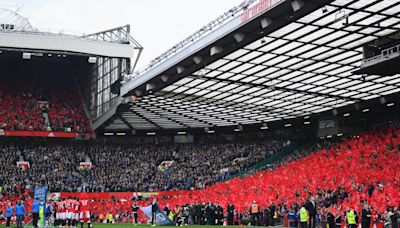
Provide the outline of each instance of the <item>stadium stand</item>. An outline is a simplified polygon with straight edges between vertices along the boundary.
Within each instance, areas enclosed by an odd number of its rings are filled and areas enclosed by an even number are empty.
[[[289,207],[296,204],[301,205],[314,196],[321,205],[333,211],[337,209],[344,210],[349,206],[357,211],[361,211],[361,202],[368,201],[373,207],[376,212],[384,213],[387,206],[397,206],[400,198],[399,174],[396,170],[400,164],[399,154],[400,144],[399,129],[392,127],[383,130],[379,130],[360,135],[350,140],[346,140],[327,149],[320,149],[306,157],[298,158],[308,154],[309,149],[305,148],[277,163],[281,165],[273,169],[259,172],[245,178],[236,178],[226,182],[218,183],[201,191],[181,192],[173,197],[169,197],[164,202],[170,205],[201,202],[217,202],[225,207],[230,202],[235,202],[239,211],[246,211],[253,200],[257,200],[260,205],[264,207],[273,203]]]
[[[211,202],[226,208],[231,201],[238,211],[245,215],[250,204],[255,199],[262,208],[275,204],[283,210],[298,207],[314,197],[320,209],[340,216],[349,206],[359,212],[364,201],[373,206],[373,213],[383,215],[388,207],[398,205],[399,195],[399,175],[396,170],[400,164],[399,155],[400,142],[399,131],[395,126],[355,136],[336,144],[326,142],[305,146],[270,165],[263,170],[249,175],[243,178],[235,178],[225,182],[219,182],[198,190],[185,190],[163,191],[158,198],[161,206],[206,203]],[[184,160],[178,160],[175,171],[181,170],[181,175],[191,177],[189,173],[184,173],[186,165],[192,163],[185,158],[188,148],[176,148],[165,146],[129,149],[120,147],[94,146],[86,147],[82,146],[68,147],[60,145],[3,145],[2,161],[4,165],[2,172],[3,202],[17,196],[28,197],[34,182],[44,180],[56,191],[77,190],[74,180],[84,177],[81,181],[91,181],[98,186],[104,185],[103,189],[90,189],[98,192],[116,190],[131,190],[115,183],[145,182],[142,187],[152,187],[154,183],[164,183],[159,179],[161,171],[156,169],[158,162],[175,153]],[[207,173],[195,171],[200,177],[212,176],[219,168],[218,163],[212,163],[215,151],[247,151],[238,148],[251,148],[255,151],[268,151],[264,145],[230,145],[221,145],[194,147],[189,154],[194,154],[192,162],[200,156],[205,159],[202,164],[210,163],[213,168]],[[102,199],[94,199],[92,207],[97,211],[96,216],[111,212],[125,221],[130,219],[130,208],[126,206],[131,204],[135,199],[113,197]],[[83,174],[73,170],[76,165],[68,162],[61,162],[61,156],[68,161],[81,161],[90,157],[97,168]],[[15,161],[21,156],[33,163],[27,173],[15,168]],[[121,171],[132,165],[134,166],[142,164],[137,173],[129,175],[139,179],[130,180]],[[11,187],[4,174],[6,170],[13,172],[12,179],[17,185]],[[127,164],[121,157],[128,157],[134,154],[138,163]],[[171,175],[169,181],[181,181],[180,176]],[[32,153],[38,154],[46,160],[34,160]],[[26,180],[35,176],[44,178],[27,182]],[[153,169],[154,174],[141,176],[138,173],[148,173]],[[176,185],[174,189],[185,189],[186,185]],[[146,205],[147,200],[134,201],[141,205]],[[116,176],[123,180],[114,182]],[[154,176],[155,180],[144,178]],[[70,153],[75,150],[82,153]],[[152,156],[160,153],[160,157]],[[106,181],[99,180],[103,176]],[[275,142],[269,145],[277,146]],[[115,168],[121,167],[120,171]]]
[[[0,128],[7,130],[18,131],[45,131],[68,132],[87,133],[92,131],[87,117],[77,91],[73,88],[72,82],[61,78],[56,75],[33,75],[30,73],[16,73],[8,77],[4,77],[0,86]],[[32,78],[36,79],[33,81],[29,80]]]
[[[21,185],[31,190],[36,184],[44,184],[49,185],[52,192],[67,192],[82,191],[95,192],[152,191],[180,189],[178,190],[201,189],[207,185],[240,171],[269,156],[281,148],[285,142],[277,140],[272,140],[259,144],[239,144],[183,145],[179,146],[171,145],[143,145],[139,146],[125,145],[127,146],[80,143],[59,143],[5,142],[2,146],[2,162],[7,165],[1,167],[3,175],[1,179],[3,190],[8,193],[16,193],[16,186]],[[31,167],[25,171],[16,166],[16,161],[28,161]],[[170,168],[160,169],[159,164],[166,160],[175,162]],[[91,162],[94,166],[90,169],[79,169],[80,162]],[[221,173],[221,169],[227,169],[227,173]],[[222,154],[221,159],[212,159]],[[199,166],[199,162],[204,165]]]
[[[78,218],[91,226],[91,222],[105,222],[113,217],[116,223],[132,223],[133,204],[140,206],[139,221],[146,224],[150,219],[143,214],[150,211],[152,220],[162,217],[165,222],[167,216],[178,224],[223,225],[230,204],[234,205],[234,225],[275,225],[287,222],[284,226],[297,227],[297,222],[306,219],[300,227],[344,227],[355,228],[358,221],[349,221],[351,209],[366,222],[362,209],[371,206],[371,220],[382,224],[361,225],[369,228],[398,227],[400,198],[400,136],[399,111],[400,73],[399,56],[400,1],[388,0],[289,0],[249,0],[230,10],[155,59],[143,71],[135,68],[143,47],[131,37],[129,25],[91,34],[72,35],[36,30],[27,22],[17,30],[6,24],[0,26],[0,174],[0,224],[7,206],[12,204],[11,212],[17,212],[16,203],[22,200],[26,206],[25,224],[32,223],[34,198],[43,223],[45,206],[52,206],[47,218],[57,217],[54,226],[65,225]],[[156,203],[166,214],[154,214]],[[18,17],[14,22],[25,21]]]

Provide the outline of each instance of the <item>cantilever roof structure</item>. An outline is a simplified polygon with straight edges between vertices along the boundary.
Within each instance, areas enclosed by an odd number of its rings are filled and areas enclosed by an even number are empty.
[[[400,31],[400,0],[335,0],[270,33],[214,61],[160,89],[137,98],[127,111],[121,112],[104,128],[110,130],[141,129],[178,129],[217,126],[229,126],[261,123],[304,116],[321,112],[390,94],[400,91],[400,75],[388,76],[370,75],[366,76],[351,74],[358,69],[363,59],[363,45],[379,38]]]

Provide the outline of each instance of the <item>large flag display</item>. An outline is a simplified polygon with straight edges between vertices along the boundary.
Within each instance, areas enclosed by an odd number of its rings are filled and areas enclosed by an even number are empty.
[[[157,205],[157,210],[156,214],[155,223],[159,225],[166,226],[175,226],[176,224],[167,217],[168,216],[164,214],[158,206]],[[152,217],[152,205],[145,207],[140,207],[140,208],[144,213],[147,217],[151,219]]]

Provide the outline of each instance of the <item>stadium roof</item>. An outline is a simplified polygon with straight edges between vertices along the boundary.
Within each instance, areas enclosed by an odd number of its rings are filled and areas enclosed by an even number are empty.
[[[396,32],[400,29],[400,0],[335,0],[319,6],[287,23],[282,27],[260,34],[255,35],[256,39],[226,55],[222,56],[184,76],[173,80],[165,76],[165,71],[153,76],[160,77],[166,83],[158,90],[153,91],[149,88],[130,105],[129,109],[118,113],[104,129],[108,130],[143,129],[173,129],[253,124],[293,118],[319,113],[340,107],[394,93],[400,91],[400,75],[388,76],[369,75],[365,76],[351,74],[359,68],[363,57],[362,45]],[[141,86],[150,86],[146,80]],[[314,1],[309,1],[313,4],[319,4]]]

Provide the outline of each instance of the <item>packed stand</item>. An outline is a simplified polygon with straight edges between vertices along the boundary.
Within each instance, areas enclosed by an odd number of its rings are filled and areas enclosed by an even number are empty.
[[[234,173],[238,172],[271,155],[285,145],[283,141],[270,140],[261,144],[232,144],[196,145],[115,145],[84,142],[78,143],[57,142],[52,143],[38,142],[3,142],[0,149],[1,153],[1,161],[4,165],[0,169],[0,185],[6,193],[21,193],[25,188],[32,189],[37,184],[48,185],[53,192],[112,192],[145,191],[180,190],[201,189]],[[24,170],[16,166],[16,161],[24,161],[29,162],[30,167]],[[173,164],[169,168],[160,169],[159,164],[167,160],[172,160]],[[80,162],[88,162],[92,164],[91,168],[80,167]],[[222,168],[228,172],[221,173]],[[15,186],[22,186],[18,190]]]
[[[225,218],[232,224],[274,225],[286,217],[290,226],[296,227],[302,220],[303,206],[307,213],[307,223],[312,227],[322,223],[333,225],[356,222],[381,222],[394,225],[400,216],[397,207],[400,203],[400,192],[398,167],[400,167],[400,131],[396,128],[387,128],[348,139],[336,144],[322,143],[318,145],[306,146],[289,155],[284,159],[273,164],[264,170],[243,178],[235,178],[228,181],[207,186],[203,189],[161,192],[158,198],[160,208],[164,209],[171,219],[179,223],[217,225],[223,223]],[[144,157],[143,161],[151,161],[143,164],[144,170],[150,167],[152,162],[156,178],[159,174],[157,164],[162,160],[179,155],[185,157],[186,146],[178,148],[166,146],[146,146],[147,150],[143,148],[129,148],[110,146],[80,146],[58,146],[41,152],[45,154],[57,151],[58,159],[76,150],[82,151],[67,160],[85,160],[91,157],[94,166],[101,167],[96,175],[104,176],[110,183],[119,184],[113,181],[113,176],[100,170],[112,170],[124,179],[119,182],[129,183],[128,175],[125,177],[105,164],[109,161],[117,162],[118,166],[125,164],[131,172],[129,161],[135,162],[138,157]],[[106,220],[110,213],[121,222],[132,221],[131,204],[148,205],[150,201],[111,197],[107,199],[92,199],[93,204],[92,208],[94,221]],[[40,150],[24,147],[20,151],[3,153],[8,161],[22,156],[28,157],[29,151]],[[215,148],[223,148],[235,151],[231,145],[215,145],[210,147],[204,146],[209,152],[201,151],[201,153],[212,155]],[[139,161],[132,166],[142,171]],[[147,183],[153,183],[152,175],[148,175]],[[64,163],[51,155],[50,159]],[[82,178],[80,172],[76,172],[76,178]],[[15,151],[12,146],[8,146],[8,151]],[[181,159],[186,165],[190,160]],[[138,156],[133,155],[139,151],[143,153]],[[160,154],[160,157],[151,157],[155,154]],[[119,160],[112,158],[114,153]],[[132,153],[131,158],[125,151]],[[194,145],[192,151],[198,151]],[[213,167],[219,167],[217,162]],[[88,176],[92,170],[87,170]],[[53,166],[49,160],[48,165]]]
[[[350,210],[354,210],[360,217],[364,205],[370,205],[373,220],[385,221],[389,220],[387,214],[393,213],[400,204],[400,174],[398,170],[400,166],[400,131],[396,128],[387,128],[349,139],[325,149],[320,149],[311,153],[309,148],[300,149],[293,155],[289,155],[288,160],[279,161],[266,170],[258,172],[245,178],[237,178],[221,183],[217,183],[202,190],[172,193],[163,195],[160,202],[164,205],[180,205],[204,202],[212,202],[227,207],[229,203],[234,203],[239,212],[247,212],[253,201],[256,201],[260,208],[266,208],[277,204],[286,213],[291,209],[299,212],[302,206],[311,203],[319,210],[312,212],[311,217],[318,216],[322,219],[326,219],[328,212],[335,216],[342,216]]]
[[[207,185],[229,178],[229,176],[237,173],[272,155],[282,147],[286,145],[284,141],[271,140],[267,142],[254,144],[227,144],[205,145],[187,145],[176,148],[169,157],[179,165],[174,165],[162,172],[157,172],[155,181],[160,186],[159,190],[182,189],[202,189]],[[172,183],[168,180],[172,178],[179,181]]]
[[[84,111],[83,105],[79,97],[78,93],[74,88],[71,81],[56,76],[27,74],[23,76],[18,74],[3,78],[0,87],[0,129],[11,131],[48,131],[65,132],[90,133],[91,131],[89,120]]]

